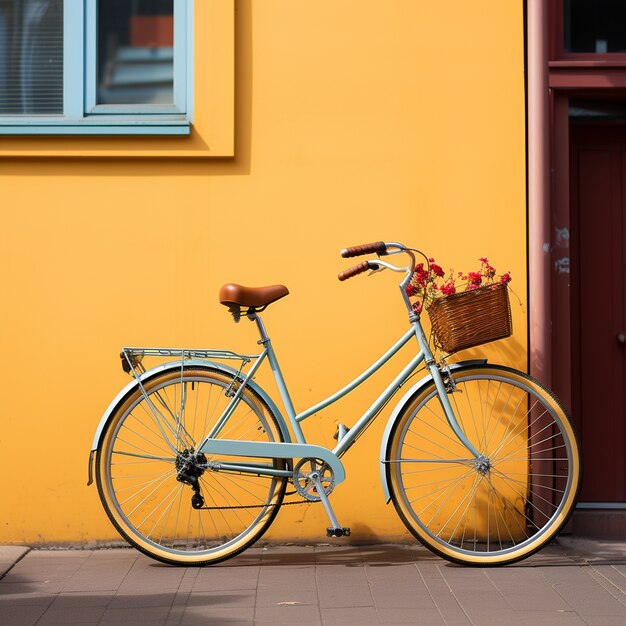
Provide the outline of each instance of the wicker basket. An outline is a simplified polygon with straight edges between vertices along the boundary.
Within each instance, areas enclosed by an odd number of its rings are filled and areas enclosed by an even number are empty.
[[[512,334],[512,322],[507,283],[497,283],[468,291],[464,291],[434,300],[427,310],[432,323],[436,346],[449,354],[471,347],[507,337]]]

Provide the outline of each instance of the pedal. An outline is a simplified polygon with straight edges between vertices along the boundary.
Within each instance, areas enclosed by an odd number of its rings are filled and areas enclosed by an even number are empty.
[[[328,527],[327,530],[327,537],[340,537],[344,536],[347,537],[351,535],[351,531],[350,528],[336,528]]]
[[[328,497],[325,492],[324,487],[321,482],[320,477],[318,472],[313,472],[307,475],[315,485],[317,492],[329,518],[330,523],[334,526],[327,528],[327,537],[335,537],[350,536],[350,529],[342,527],[336,517],[330,504]]]

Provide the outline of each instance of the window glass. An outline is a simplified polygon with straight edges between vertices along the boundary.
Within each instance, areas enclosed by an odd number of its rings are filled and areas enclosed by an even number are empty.
[[[605,101],[601,100],[570,98],[569,111],[570,119],[574,120],[593,121],[619,121],[623,122],[626,118],[626,104],[619,101]]]
[[[113,104],[166,105],[174,103],[174,0],[99,0],[97,18],[97,89],[96,104],[102,105]]]
[[[0,0],[0,115],[18,115],[63,114],[63,0]]]
[[[566,52],[581,53],[626,53],[626,0],[564,0],[564,32],[565,38],[564,45]]]

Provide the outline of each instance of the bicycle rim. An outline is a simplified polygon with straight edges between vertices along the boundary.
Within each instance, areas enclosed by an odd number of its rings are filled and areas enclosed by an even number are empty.
[[[433,382],[407,404],[394,426],[387,453],[387,473],[395,507],[409,530],[430,549],[449,560],[470,565],[501,565],[525,558],[549,542],[566,522],[574,507],[580,484],[580,462],[577,442],[569,417],[554,395],[538,382],[521,372],[498,366],[466,367],[453,374],[458,391],[448,395],[460,426],[469,440],[482,455],[477,459],[461,444],[448,424]]]
[[[150,556],[167,563],[190,565],[205,565],[229,558],[245,549],[260,537],[270,525],[283,499],[286,479],[216,470],[215,463],[240,459],[196,454],[198,446],[232,398],[225,395],[233,380],[231,376],[208,368],[192,367],[160,374],[144,383],[145,393],[138,389],[117,408],[106,427],[97,456],[97,483],[102,502],[109,517],[120,533],[133,545]],[[247,389],[229,420],[217,436],[221,438],[260,441],[284,441],[275,416],[258,396]],[[286,461],[245,458],[249,462],[270,463],[274,468],[283,469]],[[204,501],[200,509],[191,504],[195,493],[192,482]]]

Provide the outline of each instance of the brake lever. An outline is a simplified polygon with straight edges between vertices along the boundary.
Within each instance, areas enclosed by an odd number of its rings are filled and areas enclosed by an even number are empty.
[[[374,262],[370,262],[370,266],[371,270],[368,274],[368,276],[371,276],[384,270],[387,269],[384,265]]]

